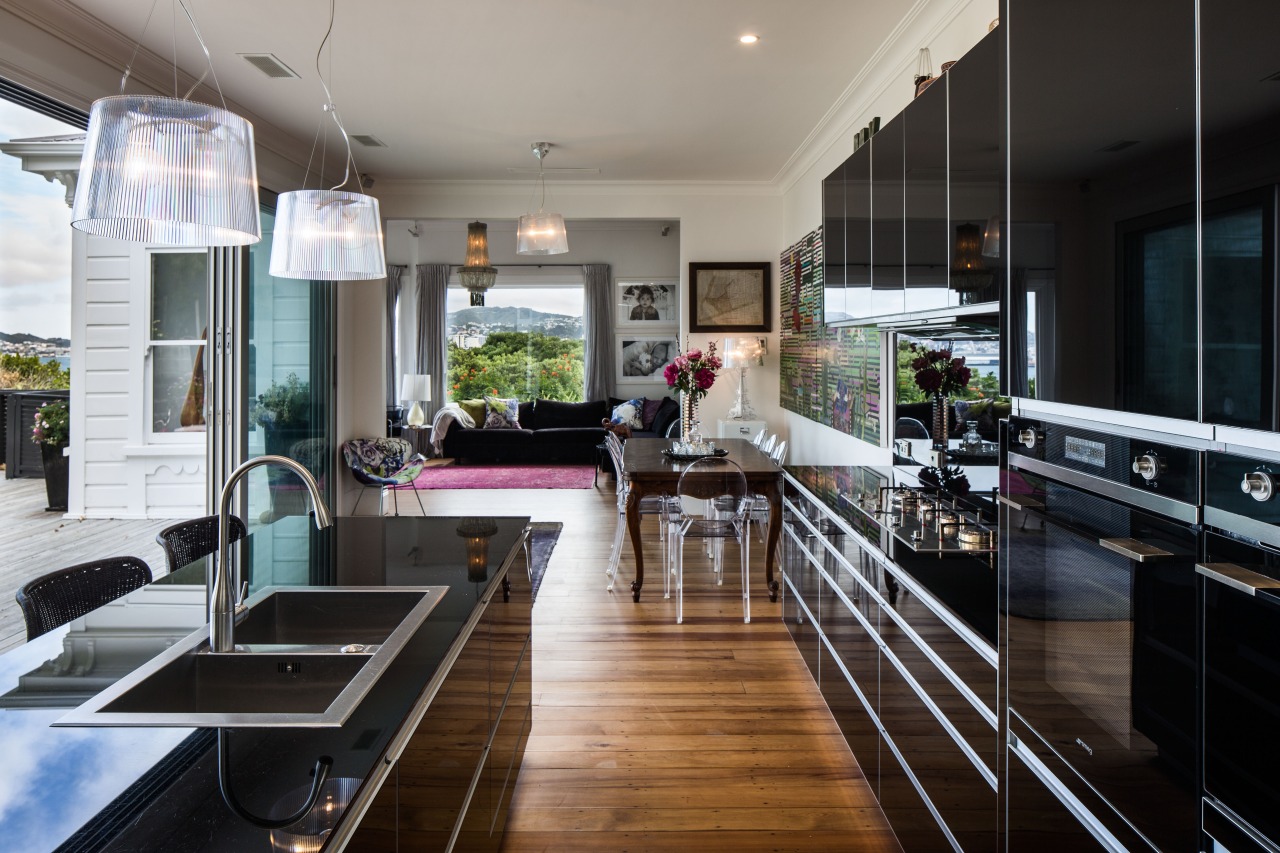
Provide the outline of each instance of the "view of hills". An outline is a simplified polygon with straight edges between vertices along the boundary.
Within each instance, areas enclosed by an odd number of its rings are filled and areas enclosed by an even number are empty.
[[[466,308],[447,314],[447,330],[450,335],[465,331],[483,334],[502,331],[534,331],[553,336],[580,340],[583,336],[582,317],[543,312],[528,308],[483,306]]]
[[[0,332],[0,343],[25,344],[32,344],[45,343],[56,347],[69,348],[71,343],[69,339],[57,337],[49,338],[44,338],[26,333],[6,333]]]

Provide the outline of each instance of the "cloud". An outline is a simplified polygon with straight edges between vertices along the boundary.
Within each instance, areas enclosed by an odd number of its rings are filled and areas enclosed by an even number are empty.
[[[71,212],[65,202],[65,188],[59,183],[46,181],[39,175],[23,172],[18,158],[0,155],[0,332],[28,332],[43,336],[70,336]],[[0,138],[6,139],[71,132],[76,130],[0,99]]]

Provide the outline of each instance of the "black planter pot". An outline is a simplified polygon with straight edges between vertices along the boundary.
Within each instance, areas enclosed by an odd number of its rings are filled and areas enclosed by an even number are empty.
[[[48,504],[47,511],[66,511],[68,506],[69,458],[63,455],[63,447],[42,443],[40,446]]]

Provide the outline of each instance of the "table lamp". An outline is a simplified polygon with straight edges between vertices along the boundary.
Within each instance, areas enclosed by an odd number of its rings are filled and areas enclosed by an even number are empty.
[[[425,421],[425,414],[420,403],[431,399],[430,392],[430,375],[424,374],[403,374],[400,395],[402,402],[412,401],[412,405],[405,418],[405,424],[414,427],[421,427]]]
[[[728,369],[737,369],[739,373],[739,381],[736,400],[728,415],[728,419],[751,420],[757,417],[749,403],[745,379],[747,372],[752,365],[764,365],[764,356],[767,351],[767,342],[765,338],[748,337],[724,338],[724,367]]]

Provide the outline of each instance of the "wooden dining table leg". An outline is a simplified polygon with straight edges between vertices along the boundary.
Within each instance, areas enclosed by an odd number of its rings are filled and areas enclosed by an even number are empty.
[[[643,497],[643,487],[633,482],[628,497],[626,508],[626,518],[628,531],[632,546],[635,560],[635,578],[631,586],[634,601],[638,603],[643,582],[644,571],[643,558],[643,548],[640,527],[640,502]]]
[[[766,548],[766,580],[771,602],[777,602],[780,585],[774,577],[774,562],[781,535],[782,525],[782,496],[780,483],[773,483],[763,491],[769,503],[769,523]]]

